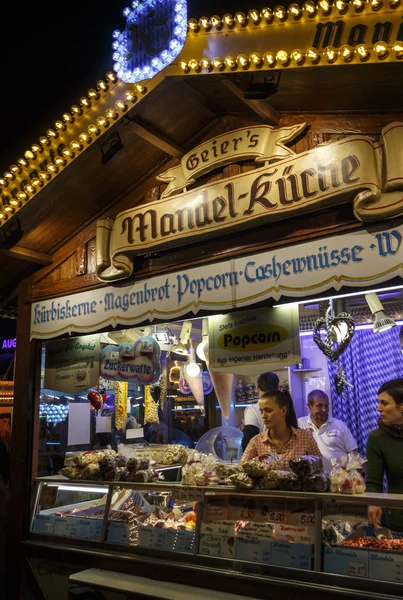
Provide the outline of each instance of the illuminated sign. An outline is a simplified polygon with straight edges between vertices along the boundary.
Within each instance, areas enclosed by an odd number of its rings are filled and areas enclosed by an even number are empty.
[[[14,349],[16,348],[16,338],[10,338],[6,339],[3,339],[1,342],[1,350],[5,350]]]
[[[119,78],[128,83],[134,83],[151,78],[174,61],[181,51],[185,42],[187,30],[187,9],[186,0],[146,0],[142,2],[134,0],[131,8],[125,8],[123,14],[126,18],[126,28],[121,32],[116,29],[113,33],[114,40],[112,45],[113,49],[114,70]]]
[[[114,219],[98,220],[96,240],[97,274],[102,281],[114,281],[130,277],[133,272],[135,256],[193,242],[197,236],[211,237],[227,235],[232,230],[258,226],[351,201],[356,218],[362,221],[372,221],[403,215],[403,122],[394,122],[382,129],[382,141],[376,142],[363,135],[351,136],[298,154],[283,144],[291,142],[305,127],[304,123],[283,127],[274,127],[263,125],[241,128],[204,142],[183,156],[179,164],[158,175],[157,179],[168,184],[161,199],[123,211]],[[188,190],[187,186],[196,182],[199,177],[219,166],[255,157],[257,168]],[[161,300],[165,293],[163,289],[151,292]]]

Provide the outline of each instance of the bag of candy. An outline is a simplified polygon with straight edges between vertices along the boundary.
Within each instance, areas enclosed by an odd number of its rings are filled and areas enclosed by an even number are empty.
[[[289,465],[290,469],[299,477],[309,476],[321,472],[323,469],[323,465],[321,457],[315,456],[306,455],[304,456],[299,456],[289,459]]]
[[[346,494],[361,494],[365,492],[366,487],[364,478],[358,470],[362,469],[363,465],[366,460],[357,453],[353,452],[348,455],[346,467],[347,474],[345,479],[339,484],[339,493]]]
[[[329,474],[330,486],[330,491],[335,493],[339,492],[339,488],[346,478],[347,477],[347,473],[344,467],[339,463],[338,463],[336,458],[331,458],[331,463],[332,467]],[[341,461],[342,460],[345,464],[347,460],[347,457],[342,457]]]

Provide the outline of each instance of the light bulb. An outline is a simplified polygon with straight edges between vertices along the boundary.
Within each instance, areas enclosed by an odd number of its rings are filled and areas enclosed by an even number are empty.
[[[266,61],[269,67],[274,67],[276,64],[276,59],[274,55],[270,52],[266,52],[268,53],[265,53],[264,57],[265,63]]]
[[[306,53],[306,57],[309,59],[312,64],[316,64],[319,63],[320,59],[320,55],[317,50],[316,48],[312,47],[308,49]]]
[[[305,57],[301,50],[297,49],[296,49],[292,51],[291,56],[292,60],[297,64],[300,65],[304,63]]]
[[[275,17],[281,21],[282,21],[286,20],[287,16],[287,12],[283,5],[279,5],[274,8],[274,13]]]
[[[393,50],[395,51],[396,55],[397,58],[399,59],[403,58],[403,41],[401,42],[395,42],[395,44],[393,46]]]
[[[347,45],[343,45],[339,50],[339,53],[345,62],[349,62],[353,59],[354,53],[351,47]]]
[[[301,17],[302,13],[301,9],[298,4],[294,3],[288,7],[289,14],[290,13],[295,20],[297,20]]]
[[[388,55],[389,54],[387,44],[384,42],[377,42],[374,46],[374,50],[377,55],[379,59],[385,59]]]
[[[268,24],[272,22],[273,18],[273,13],[272,9],[268,7],[264,7],[261,12],[262,17],[265,19]]]
[[[200,360],[207,362],[208,351],[209,343],[208,338],[203,340],[198,344],[198,345],[196,349],[196,353]]]
[[[224,22],[226,25],[226,26],[230,28],[234,26],[235,22],[233,16],[230,14],[225,14],[223,17]]]
[[[192,377],[196,377],[200,375],[201,370],[199,365],[195,362],[193,362],[189,361],[185,366],[185,376]]]
[[[317,9],[315,2],[312,1],[314,0],[308,0],[304,3],[303,8],[308,17],[312,17],[316,15]]]
[[[365,61],[369,58],[370,54],[364,44],[361,44],[356,47],[356,51],[359,56],[361,61]]]
[[[280,50],[276,55],[276,59],[284,66],[286,66],[289,62],[289,57],[287,52],[283,50]]]

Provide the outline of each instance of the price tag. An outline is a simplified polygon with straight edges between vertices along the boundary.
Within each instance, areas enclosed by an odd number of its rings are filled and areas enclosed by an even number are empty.
[[[218,535],[202,534],[200,536],[199,553],[203,555],[227,558],[234,558],[234,537],[220,536]]]
[[[97,541],[100,541],[101,537],[102,529],[102,520],[98,519],[90,519],[80,518],[76,520],[77,526],[76,537],[82,539]]]
[[[253,520],[255,520],[273,523],[286,523],[286,503],[285,499],[281,498],[270,498],[266,499],[262,498],[259,501],[259,509],[257,518]]]
[[[237,521],[235,528],[236,536],[239,537],[252,539],[257,540],[271,540],[273,537],[273,525],[270,523],[264,523],[249,521]]]
[[[40,534],[53,534],[54,530],[54,525],[55,517],[48,515],[42,515],[40,514],[35,517],[33,525],[33,532]]]
[[[273,542],[272,547],[272,564],[275,565],[300,569],[311,570],[312,568],[312,546],[305,544],[299,544],[283,542]]]
[[[170,551],[174,551],[176,543],[177,535],[178,532],[176,530],[168,529],[165,532],[164,542],[163,546],[163,550]]]
[[[234,536],[234,521],[223,520],[221,521],[202,521],[201,526],[201,533],[205,533],[215,535]]]
[[[112,543],[128,545],[130,544],[129,524],[115,521],[110,521],[108,527],[107,542]]]
[[[166,529],[165,534],[163,548],[165,550],[174,552],[193,553],[194,544],[195,540],[195,533],[191,531]]]
[[[193,551],[195,539],[195,533],[190,531],[177,531],[177,537],[176,542],[174,550],[177,552],[192,553]]]
[[[272,543],[267,541],[258,540],[254,540],[246,538],[236,538],[235,543],[235,559],[251,562],[267,564],[271,564],[271,557]]]
[[[300,543],[307,544],[313,544],[315,540],[314,538],[315,534],[315,528],[308,528],[300,526],[295,526],[279,524],[274,524],[274,536],[277,541],[284,541]]]
[[[139,529],[138,541],[138,545],[144,547],[162,550],[164,549],[165,529],[158,527],[144,526],[140,526]]]
[[[324,559],[324,572],[349,576],[368,578],[369,566],[369,552],[365,550],[356,550],[353,548],[344,549],[340,548],[325,548]]]
[[[359,521],[363,520],[367,521],[368,518],[367,513],[367,506],[344,502],[328,501],[330,502],[324,502],[323,507],[323,512],[324,518],[336,520],[346,520]]]
[[[228,509],[228,519],[233,520],[258,520],[258,516],[260,515],[260,511],[257,498],[240,497],[236,496],[230,496],[229,500]]]
[[[287,508],[286,523],[290,525],[315,526],[315,511],[313,502],[301,500],[287,499]]]
[[[370,550],[369,555],[369,578],[372,579],[397,582],[402,583],[403,581],[403,556],[397,554],[372,552]]]
[[[204,495],[203,488],[191,487],[182,486],[174,487],[173,494],[175,500],[180,501],[187,501],[192,502],[199,501],[203,501]]]
[[[42,509],[52,508],[55,507],[57,497],[58,489],[56,486],[50,486],[42,485],[39,501],[38,503]]]
[[[228,497],[224,496],[208,496],[206,500],[203,513],[203,518],[207,521],[222,521],[228,519]]]
[[[65,537],[73,537],[72,533],[71,520],[65,517],[55,517],[54,526],[54,535]]]

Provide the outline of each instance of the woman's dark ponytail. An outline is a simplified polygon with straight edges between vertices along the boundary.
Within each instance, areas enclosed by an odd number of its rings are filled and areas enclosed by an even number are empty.
[[[285,406],[287,410],[286,417],[286,422],[288,426],[294,428],[298,428],[298,424],[296,415],[292,399],[290,393],[286,389],[282,390],[274,390],[266,393],[261,396],[261,399],[273,397],[275,400],[277,405],[281,408]]]

